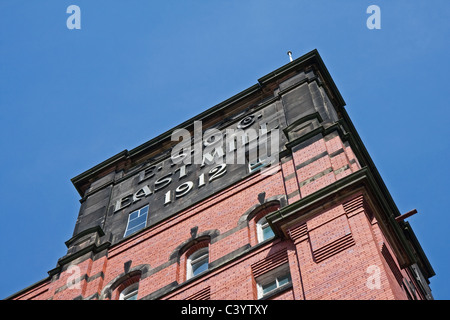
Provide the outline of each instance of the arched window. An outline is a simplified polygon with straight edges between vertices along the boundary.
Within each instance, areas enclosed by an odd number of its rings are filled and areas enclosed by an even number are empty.
[[[130,285],[121,291],[119,296],[119,300],[137,300],[138,291],[139,283],[137,282]]]
[[[209,269],[209,253],[210,237],[204,235],[197,238],[191,239],[187,241],[177,250],[178,260],[178,264],[177,281],[180,283],[190,279],[199,275],[205,272]]]
[[[105,285],[100,294],[99,300],[136,300],[138,297],[137,292],[138,294],[139,285],[141,280],[147,277],[151,265],[145,264],[141,264],[131,268],[131,263],[127,266],[124,266],[127,271],[112,279],[109,283]]]
[[[209,251],[208,247],[204,247],[194,252],[188,256],[186,266],[186,279],[189,279],[209,269]]]
[[[250,208],[240,219],[247,219],[250,232],[250,245],[252,246],[256,245],[265,241],[269,241],[275,237],[275,233],[272,229],[266,218],[267,215],[275,211],[280,209],[282,203],[278,200],[270,200],[260,205]]]
[[[137,300],[138,294],[139,283],[141,276],[141,272],[132,272],[134,273],[129,273],[120,277],[115,283],[112,287],[115,287],[112,292],[111,297],[112,300]]]
[[[264,216],[263,218],[259,219],[257,223],[256,222],[257,231],[257,235],[258,243],[260,243],[266,240],[273,238],[275,235],[273,231]]]

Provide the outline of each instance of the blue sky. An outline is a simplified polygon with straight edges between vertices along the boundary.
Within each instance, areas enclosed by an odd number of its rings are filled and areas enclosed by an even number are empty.
[[[416,208],[419,213],[408,219],[436,273],[430,282],[435,299],[450,299],[448,190],[450,149],[450,111],[448,107],[449,39],[450,2],[446,0],[389,1],[381,0],[312,1],[216,0],[155,1],[19,0],[0,0],[0,226],[0,298],[4,298],[46,277],[47,273],[66,252],[65,241],[71,238],[80,206],[79,197],[70,179],[125,149],[132,149],[256,83],[258,78],[289,62],[286,52],[291,49],[294,59],[314,49],[318,50],[346,103],[346,109],[401,212]],[[373,3],[381,8],[381,30],[368,30],[366,8]],[[66,25],[68,5],[77,4],[81,10],[81,30],[69,30]]]

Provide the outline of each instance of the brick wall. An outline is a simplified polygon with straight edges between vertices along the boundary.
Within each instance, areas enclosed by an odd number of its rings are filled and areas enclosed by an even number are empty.
[[[79,258],[78,286],[68,286],[68,280],[73,279],[74,273],[67,268],[48,282],[42,284],[17,297],[19,299],[65,299],[84,298],[116,299],[124,285],[139,280],[138,299],[257,299],[255,278],[270,271],[280,264],[288,264],[290,272],[292,285],[269,299],[406,299],[407,295],[402,282],[404,277],[414,284],[413,279],[405,270],[401,270],[375,219],[364,204],[365,200],[362,194],[349,195],[348,199],[321,211],[300,224],[290,227],[288,238],[277,238],[261,243],[256,239],[256,220],[272,210],[276,210],[282,204],[273,199],[285,198],[291,204],[360,169],[359,165],[349,145],[335,132],[323,137],[319,135],[311,138],[292,149],[292,154],[283,158],[281,168],[276,174],[267,176],[256,174],[168,219],[110,247],[106,254]],[[209,248],[210,271],[186,281],[186,252],[190,253],[200,244]],[[257,198],[264,192],[264,199]]]

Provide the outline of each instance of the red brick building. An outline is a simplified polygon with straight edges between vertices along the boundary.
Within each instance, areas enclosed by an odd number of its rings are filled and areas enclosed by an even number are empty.
[[[81,197],[81,207],[72,238],[66,242],[68,250],[45,279],[13,295],[7,299],[126,299],[167,300],[282,299],[289,300],[346,299],[432,299],[429,278],[435,275],[409,224],[397,208],[344,108],[344,102],[318,53],[314,50],[259,79],[257,84],[171,130],[130,151],[126,150],[72,179]],[[173,130],[183,128],[195,138],[191,141],[182,140],[193,147],[197,143],[195,121],[202,121],[200,149],[214,145],[223,151],[223,156],[233,154],[225,162],[209,161],[204,152],[201,163],[175,163],[173,153],[180,140],[172,141]],[[213,135],[228,130],[268,129],[269,135],[245,138],[245,163],[236,163],[234,142]],[[277,141],[279,165],[267,162],[259,156],[254,162],[250,156],[252,138],[256,143]],[[209,154],[217,160],[221,155],[216,148]],[[209,137],[207,129],[216,129]],[[190,150],[194,156],[199,148]]]

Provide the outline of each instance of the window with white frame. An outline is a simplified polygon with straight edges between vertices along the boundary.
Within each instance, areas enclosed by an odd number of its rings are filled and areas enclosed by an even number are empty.
[[[286,287],[292,282],[291,278],[288,264],[285,264],[264,274],[255,279],[257,284],[258,295],[258,299],[262,298],[272,293],[276,290],[280,288]]]
[[[119,300],[137,300],[138,291],[138,287],[139,283],[135,283],[127,287],[120,293]]]
[[[125,237],[146,227],[148,211],[150,206],[146,206],[129,214],[127,226],[124,236]]]
[[[208,270],[209,264],[209,252],[207,247],[203,248],[196,251],[188,257],[187,262],[186,275],[186,279],[189,279],[207,270]]]
[[[275,235],[273,231],[265,218],[263,216],[257,223],[257,235],[258,241],[259,243],[266,240],[274,237]]]

